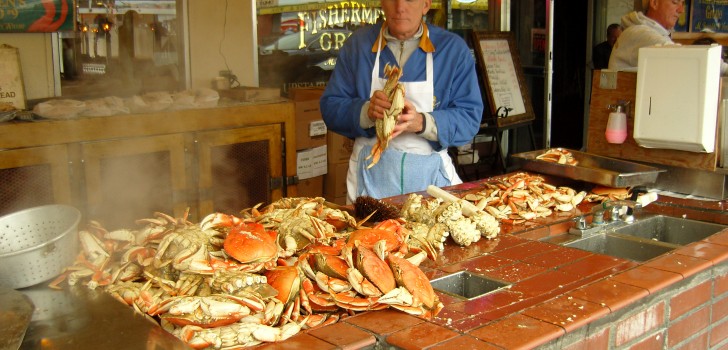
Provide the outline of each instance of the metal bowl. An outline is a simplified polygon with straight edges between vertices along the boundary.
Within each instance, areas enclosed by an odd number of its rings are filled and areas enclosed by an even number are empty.
[[[0,217],[0,286],[16,289],[28,287],[58,276],[64,268],[72,264],[78,251],[78,233],[77,228],[81,218],[81,214],[79,210],[71,206],[65,205],[47,205],[27,209]]]

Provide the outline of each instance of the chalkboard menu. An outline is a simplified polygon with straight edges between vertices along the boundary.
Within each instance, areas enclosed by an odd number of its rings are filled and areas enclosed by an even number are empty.
[[[522,70],[515,46],[515,41],[512,32],[481,32],[473,31],[474,47],[479,68],[485,80],[484,84],[489,101],[491,115],[495,118],[499,127],[531,121],[534,117],[529,95],[526,88]]]

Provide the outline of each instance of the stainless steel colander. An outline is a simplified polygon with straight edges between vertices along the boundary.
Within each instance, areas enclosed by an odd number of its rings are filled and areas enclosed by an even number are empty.
[[[77,230],[81,217],[80,211],[72,206],[64,205],[46,205],[27,209],[0,217],[0,286],[17,289],[31,286],[58,276],[64,268],[72,264],[78,251],[78,239]]]

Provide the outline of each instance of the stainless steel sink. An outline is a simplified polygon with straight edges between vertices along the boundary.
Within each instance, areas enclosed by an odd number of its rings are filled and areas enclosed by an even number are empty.
[[[634,223],[614,229],[615,233],[623,234],[652,240],[680,245],[685,245],[708,237],[728,227],[723,225],[661,215],[656,215],[638,219]]]
[[[646,261],[670,251],[678,247],[677,245],[654,241],[646,240],[629,236],[602,233],[587,237],[583,237],[564,244],[566,246],[593,252],[636,261]]]
[[[438,291],[456,297],[470,300],[510,286],[507,284],[465,271],[462,271],[445,276],[430,281],[432,288]]]
[[[583,230],[572,230],[567,234],[546,239],[547,242],[635,261],[646,261],[670,251],[676,248],[708,237],[728,227],[724,225],[661,215],[648,215],[638,217],[633,223],[616,222],[600,227],[593,227]]]

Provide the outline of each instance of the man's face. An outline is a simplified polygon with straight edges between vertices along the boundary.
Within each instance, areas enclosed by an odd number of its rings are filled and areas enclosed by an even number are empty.
[[[608,36],[607,40],[609,43],[609,44],[613,46],[616,42],[619,36],[621,35],[622,31],[620,28],[614,28],[616,29],[612,29],[608,34]]]
[[[685,0],[650,0],[649,5],[650,7],[648,11],[647,16],[651,18],[663,26],[667,30],[673,29],[679,18],[685,11]]]
[[[422,18],[427,12],[431,5],[431,0],[381,0],[382,8],[385,14],[390,34],[399,39],[407,39],[411,37],[418,31]]]

